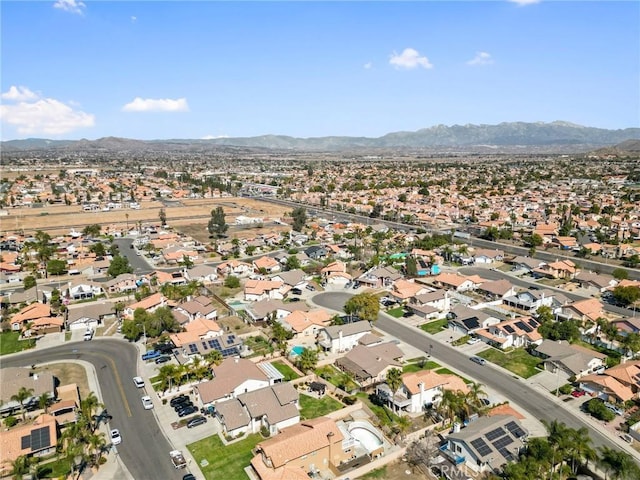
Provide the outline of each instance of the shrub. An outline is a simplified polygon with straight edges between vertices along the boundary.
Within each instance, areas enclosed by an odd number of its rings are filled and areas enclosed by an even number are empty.
[[[268,438],[270,435],[269,429],[265,426],[262,426],[260,430],[261,435],[265,438]]]
[[[12,416],[8,416],[4,421],[5,425],[6,426],[10,428],[16,425],[18,421],[16,417]]]
[[[565,384],[559,388],[560,393],[566,395],[570,394],[572,392],[573,388],[571,384]]]
[[[356,397],[352,396],[346,396],[348,397],[344,397],[343,402],[347,405],[352,405],[356,403],[357,399]]]
[[[587,412],[597,419],[602,420],[607,422],[612,420],[617,416],[613,412],[606,407],[603,402],[598,399],[592,399],[587,403],[586,408]]]

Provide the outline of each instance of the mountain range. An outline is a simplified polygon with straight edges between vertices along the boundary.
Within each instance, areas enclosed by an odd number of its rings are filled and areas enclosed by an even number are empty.
[[[514,147],[534,147],[546,150],[577,150],[610,146],[629,140],[640,139],[640,128],[631,128],[612,130],[583,126],[561,121],[548,123],[507,122],[496,125],[439,125],[414,131],[393,132],[377,138],[365,137],[334,136],[303,138],[279,135],[266,135],[250,137],[231,137],[207,139],[138,140],[114,137],[107,137],[94,140],[52,140],[36,138],[5,141],[0,144],[3,151],[50,150],[74,151],[78,150],[109,151],[138,150],[194,150],[201,151],[221,146],[285,150],[316,151],[336,151],[340,150],[392,148],[429,149],[449,149],[461,146],[466,150]]]

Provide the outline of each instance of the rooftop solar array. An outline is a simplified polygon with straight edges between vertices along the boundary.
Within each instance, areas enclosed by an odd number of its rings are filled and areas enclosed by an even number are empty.
[[[493,442],[493,446],[497,449],[499,450],[513,443],[514,442],[513,438],[509,435],[504,435],[504,436],[500,438]]]
[[[519,321],[515,323],[516,326],[522,330],[528,333],[532,332],[533,330],[529,325],[524,322],[520,321]]]
[[[189,344],[190,353],[193,354],[198,352],[197,346],[194,344]]]
[[[505,325],[504,328],[507,332],[511,333],[515,333],[515,331],[511,325]]]
[[[51,444],[50,434],[50,430],[48,426],[46,427],[39,428],[31,431],[30,435],[23,436],[21,439],[21,450],[29,449],[29,448],[33,451],[37,451],[50,446]]]
[[[516,422],[512,421],[505,425],[511,434],[518,438],[521,438],[526,435],[525,431],[516,424]]]
[[[492,452],[492,450],[485,442],[482,438],[479,438],[472,441],[471,444],[474,448],[478,451],[479,455],[484,457]]]
[[[502,427],[499,427],[489,432],[484,436],[490,441],[492,441],[502,436],[506,433]]]

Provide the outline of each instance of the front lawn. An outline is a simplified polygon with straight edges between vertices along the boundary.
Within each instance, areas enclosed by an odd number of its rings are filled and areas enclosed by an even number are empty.
[[[435,334],[440,332],[447,328],[448,323],[448,319],[440,319],[421,325],[420,328],[424,331],[430,334]]]
[[[284,381],[289,381],[294,380],[300,377],[290,366],[281,361],[275,361],[271,363],[284,377]]]
[[[340,402],[326,395],[321,398],[316,398],[302,393],[299,397],[301,419],[309,419],[316,418],[341,409],[344,407]]]
[[[493,348],[489,348],[476,355],[498,365],[523,378],[528,378],[540,372],[536,367],[541,361],[541,359],[531,355],[523,349],[516,349],[506,353]]]
[[[214,435],[188,445],[187,447],[200,467],[205,479],[246,480],[247,478],[244,468],[249,465],[252,457],[252,450],[260,441],[264,440],[260,434],[253,434],[238,442],[225,446],[220,439],[218,435]],[[201,466],[201,462],[206,459],[208,463],[205,467]]]
[[[422,361],[415,363],[411,363],[404,365],[402,369],[403,373],[412,373],[423,370],[430,370],[435,369],[441,367],[441,365],[433,361]]]
[[[5,332],[0,334],[0,355],[15,353],[24,350],[32,348],[35,346],[35,339],[19,340],[20,332]]]
[[[399,318],[403,316],[404,312],[404,309],[401,305],[400,307],[396,307],[387,311],[386,313],[396,318]]]

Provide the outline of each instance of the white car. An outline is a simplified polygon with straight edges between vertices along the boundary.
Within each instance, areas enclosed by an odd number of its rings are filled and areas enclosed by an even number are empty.
[[[110,435],[111,441],[113,445],[118,445],[122,442],[122,438],[118,429],[114,429],[110,431]]]
[[[153,409],[154,407],[151,397],[147,396],[140,397],[144,407],[144,409]]]
[[[471,337],[466,343],[470,345],[476,344],[476,343],[480,342],[480,339],[476,337]]]
[[[142,377],[136,376],[137,377],[133,377],[133,381],[136,387],[139,388],[143,388],[145,385],[144,381]]]

